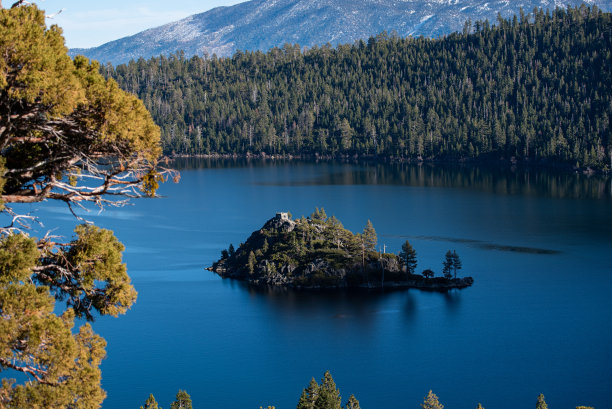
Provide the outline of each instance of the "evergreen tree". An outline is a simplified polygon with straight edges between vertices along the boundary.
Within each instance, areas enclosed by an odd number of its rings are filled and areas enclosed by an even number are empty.
[[[314,220],[324,221],[328,218],[323,207],[319,211],[319,208],[315,208],[315,210],[310,216],[311,219]]]
[[[422,275],[426,278],[430,278],[434,277],[435,274],[433,270],[429,269],[425,269],[422,273]]]
[[[548,409],[547,403],[545,402],[545,398],[543,394],[540,394],[537,399],[536,405],[536,409]]]
[[[458,254],[453,249],[452,258],[452,265],[454,274],[454,278],[458,277],[457,276],[457,271],[461,269],[462,267],[462,263],[460,259]]]
[[[416,269],[417,265],[417,261],[416,252],[412,246],[409,242],[410,241],[406,241],[402,246],[402,250],[399,255],[399,256],[403,263],[406,267],[407,274],[412,275]]]
[[[175,401],[171,403],[170,409],[193,409],[192,404],[192,402],[190,396],[186,391],[180,390],[179,391],[176,396]]]
[[[314,409],[316,401],[319,395],[319,389],[320,389],[318,384],[314,378],[312,378],[308,387],[304,389],[302,393],[296,409]]]
[[[437,396],[430,390],[424,400],[424,403],[421,404],[422,409],[443,409],[444,407],[439,401]]]
[[[361,409],[358,401],[352,393],[345,406],[345,409]]]
[[[139,409],[161,409],[155,399],[152,393],[146,401],[144,405]]]
[[[363,232],[362,237],[365,249],[365,250],[370,252],[375,251],[377,242],[377,235],[375,230],[370,220],[368,220]]]
[[[479,402],[477,408],[478,409],[485,409]]]
[[[231,58],[186,58],[180,53],[103,69],[105,74],[116,79],[123,89],[136,93],[143,99],[161,127],[164,151],[182,153],[251,153],[315,155],[373,155],[405,159],[470,160],[484,158],[542,161],[603,168],[610,165],[612,130],[609,112],[610,88],[606,79],[610,77],[612,64],[610,27],[612,16],[598,9],[583,6],[578,8],[561,8],[548,13],[539,10],[520,24],[499,17],[496,27],[479,21],[468,25],[465,31],[434,39],[379,35],[369,39],[367,47],[357,43],[334,48],[316,47],[307,50],[274,48],[267,52],[240,52]],[[245,85],[245,72],[250,73]]]
[[[341,409],[341,398],[339,390],[337,389],[332,377],[329,371],[326,371],[321,381],[317,398],[314,405],[314,409]]]
[[[454,262],[453,256],[450,250],[445,254],[445,259],[443,263],[443,268],[442,272],[444,277],[448,279],[452,278],[453,260]]]
[[[58,26],[45,27],[45,12],[20,0],[9,9],[0,9],[0,215],[10,220],[25,221],[12,207],[12,203],[30,203],[57,200],[70,206],[88,202],[103,206],[110,203],[120,206],[127,197],[154,195],[161,177],[157,167],[160,153],[160,131],[140,100],[120,89],[114,80],[105,80],[99,73],[99,65],[82,57],[69,58]],[[0,389],[0,408],[99,408],[106,394],[101,387],[100,364],[105,355],[105,340],[94,333],[89,322],[76,327],[75,317],[92,322],[95,314],[117,316],[126,312],[137,297],[122,259],[123,246],[110,231],[88,224],[76,226],[74,237],[56,242],[52,236],[37,240],[25,234],[27,226],[10,224],[0,230],[0,371],[10,370],[21,375],[18,379],[3,379]],[[66,301],[65,308],[56,301]]]
[[[232,243],[231,245],[230,243],[228,251],[230,256],[234,256],[235,254],[235,249]]]
[[[248,270],[250,274],[253,274],[254,272],[255,266],[257,261],[254,253],[252,252],[254,251],[250,251],[248,258]]]

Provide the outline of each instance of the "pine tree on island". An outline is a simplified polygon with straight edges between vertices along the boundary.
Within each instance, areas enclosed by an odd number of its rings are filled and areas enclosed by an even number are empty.
[[[410,241],[406,241],[402,246],[402,251],[398,254],[403,263],[406,268],[407,276],[413,275],[416,269],[417,265],[417,257],[416,252],[412,246],[409,242]]]
[[[443,268],[442,272],[444,277],[448,279],[452,278],[453,260],[453,256],[450,250],[446,252],[445,259],[443,262]]]
[[[455,279],[457,278],[457,271],[462,268],[462,263],[458,254],[453,249],[452,253],[449,249],[445,255],[445,259],[443,262],[443,274],[445,278],[449,279],[453,278],[453,274]]]
[[[250,251],[248,258],[248,270],[251,275],[252,273],[253,275],[256,262],[257,261],[254,253],[252,252],[254,251]]]
[[[373,226],[372,221],[368,220],[363,232],[362,237],[364,245],[366,251],[371,252],[375,251],[377,243],[377,234]]]
[[[462,267],[462,263],[458,255],[454,249],[452,255],[453,267],[454,277],[456,280],[457,276],[457,270],[460,270]]]

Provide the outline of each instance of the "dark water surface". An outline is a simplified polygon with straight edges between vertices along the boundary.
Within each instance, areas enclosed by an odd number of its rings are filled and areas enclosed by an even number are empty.
[[[100,226],[113,229],[127,248],[124,259],[140,297],[133,309],[119,319],[101,318],[93,326],[108,342],[108,356],[103,365],[103,384],[109,395],[103,408],[137,409],[152,391],[164,408],[168,406],[179,388],[189,391],[197,408],[252,409],[274,404],[278,409],[293,408],[310,378],[330,369],[345,399],[354,392],[364,409],[416,408],[431,388],[448,409],[473,409],[480,401],[486,408],[509,409],[534,406],[537,395],[543,392],[551,409],[572,408],[579,404],[609,408],[612,383],[612,195],[609,178],[535,172],[506,172],[467,168],[420,167],[412,165],[374,165],[224,162],[184,160],[181,184],[168,183],[160,189],[165,199],[136,201],[133,206],[88,216]],[[419,255],[419,271],[428,267],[440,272],[445,251],[455,249],[463,259],[464,273],[475,277],[474,287],[446,294],[412,291],[384,293],[306,293],[257,291],[204,271],[231,242],[236,246],[278,211],[291,211],[294,216],[309,215],[317,206],[338,217],[348,229],[359,232],[370,218],[388,251],[398,252],[403,241],[410,240]],[[74,222],[63,207],[51,204],[44,212],[47,227]]]

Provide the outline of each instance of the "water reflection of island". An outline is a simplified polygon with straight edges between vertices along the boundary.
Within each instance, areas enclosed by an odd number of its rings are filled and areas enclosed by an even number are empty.
[[[314,327],[325,326],[331,331],[344,331],[350,328],[365,337],[372,337],[372,329],[379,328],[380,323],[398,319],[405,324],[404,329],[411,328],[426,317],[443,315],[447,319],[454,319],[459,316],[462,309],[462,291],[426,292],[410,289],[403,291],[369,291],[366,296],[363,290],[353,289],[342,289],[331,291],[301,291],[289,288],[252,286],[245,282],[233,280],[223,280],[223,286],[238,290],[247,296],[253,311],[261,311],[261,307],[273,314],[279,319],[273,321],[282,325],[274,326],[276,330],[291,332],[293,327],[306,325]]]

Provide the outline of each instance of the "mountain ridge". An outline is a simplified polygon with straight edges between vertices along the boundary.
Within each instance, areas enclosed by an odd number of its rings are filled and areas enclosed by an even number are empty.
[[[354,0],[251,0],[231,6],[218,7],[202,13],[195,14],[181,20],[156,27],[88,49],[79,48],[70,50],[70,56],[81,54],[104,63],[109,62],[115,65],[134,59],[173,54],[181,49],[188,56],[216,55],[220,57],[231,56],[236,50],[263,51],[289,43],[308,47],[325,45],[329,43],[333,46],[368,38],[384,31],[396,33],[401,36],[416,36],[437,37],[461,30],[468,19],[475,21],[485,20],[494,21],[499,13],[504,19],[518,13],[522,7],[526,14],[535,8],[552,9],[558,6],[595,5],[606,12],[612,10],[612,0],[563,1],[555,0],[522,0],[518,1],[502,0]]]

